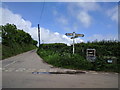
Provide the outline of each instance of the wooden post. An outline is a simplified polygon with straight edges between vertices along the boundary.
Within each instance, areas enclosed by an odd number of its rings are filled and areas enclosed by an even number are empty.
[[[38,23],[38,34],[39,44],[39,48],[40,46],[40,28]]]

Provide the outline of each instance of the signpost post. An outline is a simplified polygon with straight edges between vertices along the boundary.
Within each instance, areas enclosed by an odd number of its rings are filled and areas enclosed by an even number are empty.
[[[73,39],[73,55],[75,51],[75,48],[74,43],[75,43],[74,39],[80,37],[84,37],[84,34],[77,34],[74,32],[72,33],[67,33],[64,35],[68,36],[72,36],[71,39]]]

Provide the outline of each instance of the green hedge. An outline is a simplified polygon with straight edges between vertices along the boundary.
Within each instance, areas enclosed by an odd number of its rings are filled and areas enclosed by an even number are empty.
[[[84,59],[85,58],[77,54],[72,55],[72,54],[64,52],[63,53],[55,52],[54,52],[50,50],[38,49],[37,53],[39,54],[37,55],[41,55],[39,56],[45,60],[45,62],[46,62],[55,66],[60,67],[68,68],[77,69],[87,69],[87,70],[91,69],[92,65],[91,63]]]
[[[113,64],[107,63],[107,59],[105,58],[104,53],[109,52],[106,50],[109,48],[105,49],[104,43],[102,46],[100,42],[96,43],[87,43],[75,44],[75,53],[73,56],[72,51],[72,46],[68,46],[63,44],[42,44],[37,51],[38,55],[41,55],[39,56],[45,60],[45,62],[46,62],[55,66],[60,67],[76,69],[89,70],[102,71],[119,72],[120,72],[120,69],[118,67],[120,66],[120,62],[119,57],[118,55],[115,55],[112,53],[117,53],[118,51],[116,47],[115,50],[109,49],[110,53],[111,51],[112,56],[109,55],[109,53],[105,54],[109,56],[109,57],[113,57],[113,54],[115,58],[116,56],[117,62],[118,63],[111,63]],[[97,57],[95,62],[90,62],[86,60],[86,49],[88,48],[95,48],[97,52]],[[117,44],[114,44],[114,48],[115,46]],[[111,43],[110,45],[112,45]],[[115,51],[116,49],[116,52]]]
[[[2,49],[1,47],[2,55],[2,59],[4,59],[8,57],[9,57],[25,52],[36,48],[37,44],[37,41],[33,40],[31,36],[23,30],[21,30],[17,29],[16,25],[12,24],[7,24],[3,26],[2,24],[0,27],[0,28],[2,31],[2,33],[0,33],[1,34],[0,36],[2,36],[2,45],[1,43]]]
[[[24,44],[24,45],[15,44],[13,47],[9,47],[4,45],[2,45],[2,59],[3,59],[16,55],[24,52],[29,51],[36,48],[36,46],[32,45],[28,45]]]

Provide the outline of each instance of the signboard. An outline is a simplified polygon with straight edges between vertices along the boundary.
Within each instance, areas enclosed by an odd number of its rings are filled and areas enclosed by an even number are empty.
[[[73,55],[74,53],[74,43],[75,43],[74,39],[80,37],[84,37],[84,34],[77,34],[74,32],[72,33],[67,33],[64,35],[68,36],[72,36],[71,39],[73,39]]]
[[[78,38],[78,36],[74,36],[76,37],[71,37],[71,39]]]
[[[84,34],[76,34],[76,36],[80,37],[84,37]]]
[[[73,36],[73,33],[67,33],[64,35],[69,36]]]
[[[75,38],[80,37],[84,37],[84,34],[77,34],[74,32],[72,33],[67,33],[64,35],[69,36],[74,36]]]
[[[93,49],[87,49],[87,56],[95,56],[95,50]]]
[[[92,62],[94,62],[96,58],[96,50],[94,49],[87,49],[86,54],[87,61],[88,60]]]
[[[114,61],[110,59],[111,60],[107,60],[108,63],[112,63]]]

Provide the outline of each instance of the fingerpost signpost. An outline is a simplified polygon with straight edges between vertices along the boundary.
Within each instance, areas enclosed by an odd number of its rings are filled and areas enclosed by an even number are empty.
[[[71,39],[73,39],[73,55],[75,51],[74,47],[75,49],[74,43],[75,43],[74,39],[80,37],[84,37],[84,34],[77,34],[74,32],[72,33],[67,33],[64,35],[68,36],[72,36]]]

